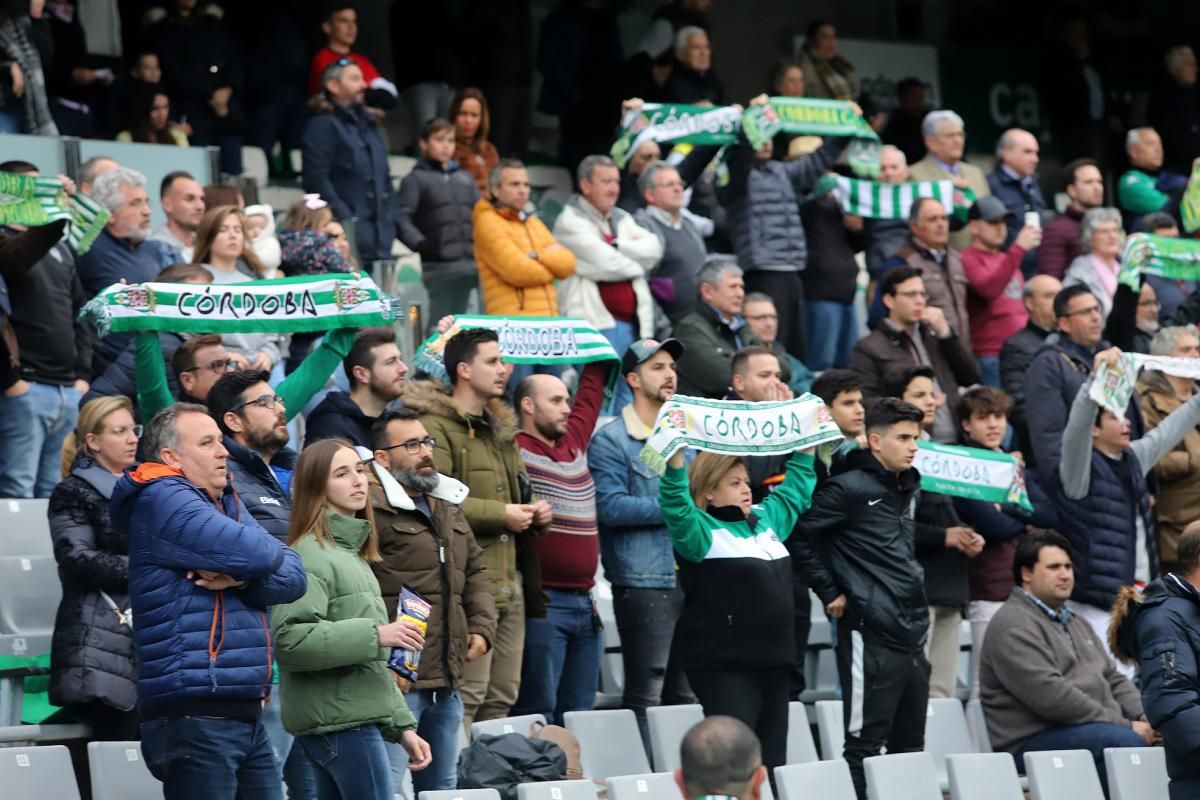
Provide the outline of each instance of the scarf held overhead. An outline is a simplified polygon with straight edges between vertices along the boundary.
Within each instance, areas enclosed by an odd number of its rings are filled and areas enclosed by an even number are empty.
[[[172,283],[114,284],[101,292],[84,306],[79,315],[94,318],[101,335],[130,331],[166,331],[184,333],[293,333],[388,325],[402,318],[402,309],[378,288],[370,278],[357,273],[294,277],[229,285],[199,285]]]
[[[1094,375],[1089,393],[1091,399],[1120,418],[1124,417],[1134,390],[1138,373],[1143,368],[1156,370],[1174,376],[1200,380],[1200,359],[1156,356],[1134,353],[1123,353],[1119,365],[1114,369],[1103,363]]]
[[[844,213],[870,219],[897,220],[907,220],[913,201],[918,198],[928,197],[938,199],[952,215],[966,221],[968,211],[975,198],[971,191],[957,188],[952,181],[925,181],[894,184],[827,174],[819,179],[815,185],[810,200],[832,192]]]
[[[912,466],[919,471],[922,490],[940,494],[1001,504],[1016,504],[1028,511],[1033,511],[1025,486],[1024,471],[1013,455],[979,448],[936,444],[931,442],[920,442]]]
[[[40,226],[61,220],[69,221],[67,239],[75,254],[83,254],[90,248],[110,217],[110,213],[82,193],[68,196],[57,178],[23,176],[10,173],[0,173],[0,224],[17,224],[31,226]]]
[[[667,460],[681,448],[688,447],[719,454],[741,456],[776,455],[839,442],[844,438],[824,403],[816,395],[805,394],[791,400],[764,402],[713,400],[677,395],[663,405],[640,456],[641,461],[661,472],[665,470]]]
[[[1200,240],[1158,236],[1153,234],[1137,233],[1128,237],[1123,251],[1118,281],[1129,287],[1136,293],[1140,290],[1140,277],[1145,274],[1176,280],[1200,280]]]

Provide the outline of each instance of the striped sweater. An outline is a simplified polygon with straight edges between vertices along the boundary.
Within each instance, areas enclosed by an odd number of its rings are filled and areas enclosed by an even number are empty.
[[[517,433],[516,440],[531,483],[535,499],[548,501],[554,511],[548,536],[532,542],[541,563],[541,583],[546,588],[576,590],[586,590],[592,587],[599,560],[599,546],[595,497],[595,485],[587,464],[586,451],[600,411],[607,369],[601,363],[584,367],[565,434],[552,445],[522,431]]]

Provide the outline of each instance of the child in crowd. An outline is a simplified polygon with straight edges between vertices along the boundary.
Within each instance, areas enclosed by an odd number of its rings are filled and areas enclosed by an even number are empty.
[[[396,200],[399,237],[407,247],[421,256],[424,284],[430,296],[430,322],[446,315],[466,311],[472,292],[478,293],[478,269],[474,261],[472,211],[480,194],[474,182],[453,157],[455,149],[455,128],[448,120],[436,117],[425,124],[419,141],[422,158],[402,183]]]
[[[279,268],[282,260],[280,244],[275,232],[276,226],[273,209],[270,205],[258,204],[249,206],[245,210],[245,219],[246,237],[250,248],[258,258],[262,266],[261,275],[263,279],[271,279],[279,276]]]

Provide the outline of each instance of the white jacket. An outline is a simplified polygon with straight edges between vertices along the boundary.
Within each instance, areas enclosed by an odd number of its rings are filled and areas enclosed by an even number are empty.
[[[654,233],[638,225],[627,211],[614,207],[606,220],[581,196],[573,194],[556,220],[553,231],[555,239],[576,255],[576,272],[562,283],[559,292],[560,309],[564,316],[584,318],[598,330],[615,327],[615,322],[601,299],[597,283],[630,280],[637,300],[638,338],[652,337],[654,333],[653,301],[646,278],[662,257],[663,249],[661,242]],[[605,242],[603,233],[610,230],[615,233],[615,244]]]

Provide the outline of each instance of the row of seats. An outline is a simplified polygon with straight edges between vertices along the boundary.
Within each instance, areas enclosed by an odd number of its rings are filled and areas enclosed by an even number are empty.
[[[59,746],[0,749],[0,781],[8,800],[80,800],[67,748]],[[93,742],[88,745],[89,767],[94,800],[157,800],[162,797],[161,784],[148,773],[137,742]],[[1081,750],[1032,752],[1025,755],[1030,800],[1105,800],[1091,754]],[[606,787],[608,800],[682,800],[672,772],[646,773],[598,779],[525,784],[518,788],[518,800],[595,800],[599,786]],[[1025,797],[1013,758],[1007,754],[958,754],[947,758],[950,800],[1021,800]],[[864,761],[869,800],[943,800],[931,753],[872,756]],[[1164,751],[1160,748],[1112,748],[1105,750],[1105,766],[1112,800],[1167,800],[1169,794]],[[778,767],[774,773],[781,800],[856,800],[847,763],[841,759]],[[500,794],[493,789],[422,792],[416,800],[499,800]],[[773,800],[769,784],[763,784],[763,797]]]

